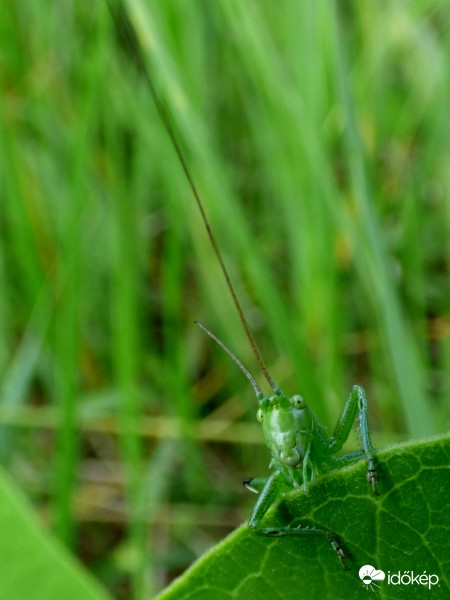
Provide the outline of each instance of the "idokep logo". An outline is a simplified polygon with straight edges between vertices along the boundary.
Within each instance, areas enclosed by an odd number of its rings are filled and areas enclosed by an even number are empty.
[[[429,590],[433,586],[439,584],[439,577],[435,574],[427,574],[426,571],[417,573],[412,570],[410,571],[400,571],[392,573],[389,570],[387,580],[389,585],[419,585],[427,587]]]
[[[418,585],[428,587],[428,589],[439,583],[439,577],[435,574],[427,574],[425,570],[423,573],[414,573],[414,571],[392,572],[388,571],[386,581],[388,585],[401,585],[405,586]],[[368,589],[375,591],[375,588],[380,588],[381,586],[377,583],[386,580],[386,575],[384,571],[375,569],[372,565],[363,565],[359,571],[359,576],[364,586]]]
[[[362,581],[363,585],[368,589],[375,591],[374,587],[379,588],[381,587],[376,582],[385,580],[385,573],[381,570],[376,570],[373,566],[369,565],[363,565],[359,571],[359,576]]]

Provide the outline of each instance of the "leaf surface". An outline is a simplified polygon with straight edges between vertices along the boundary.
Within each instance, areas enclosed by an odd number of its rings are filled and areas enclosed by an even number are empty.
[[[324,536],[310,534],[299,537],[271,538],[258,536],[245,525],[241,527],[197,561],[190,569],[159,596],[159,600],[187,599],[193,600],[246,599],[292,600],[328,598],[349,600],[355,598],[409,599],[414,598],[450,598],[449,574],[450,560],[450,460],[450,435],[393,446],[377,453],[377,469],[379,476],[379,497],[372,496],[366,481],[366,467],[364,461],[323,476],[311,488],[307,495],[300,489],[286,494],[267,514],[263,522],[266,526],[305,525],[327,528],[338,535],[350,558],[349,571],[343,570],[330,544]],[[385,581],[374,581],[371,589],[366,589],[358,574],[363,564],[385,571]],[[425,573],[428,583],[408,582],[412,572],[415,578]],[[438,575],[439,582],[428,587],[430,574]],[[398,572],[402,576],[408,571],[403,583],[395,583]],[[388,584],[388,575],[394,578]]]
[[[0,469],[0,596],[1,600],[106,600],[110,598],[77,562],[62,545],[40,526],[33,512],[6,473]]]

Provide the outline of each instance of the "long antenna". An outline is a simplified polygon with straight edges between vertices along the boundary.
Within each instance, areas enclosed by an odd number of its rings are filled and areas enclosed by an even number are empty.
[[[200,196],[194,181],[191,175],[169,118],[159,98],[150,75],[134,30],[127,14],[123,7],[122,3],[117,0],[107,0],[111,12],[119,32],[123,35],[133,52],[139,68],[147,81],[154,103],[168,135],[172,143],[195,199],[211,243],[219,262],[220,266],[247,337],[262,372],[270,387],[277,393],[281,390],[273,380],[266,366],[256,341],[250,329],[226,267],[214,235],[211,228]],[[213,336],[205,329],[209,335]]]
[[[197,325],[211,337],[231,358],[235,363],[241,370],[253,387],[257,398],[261,398],[263,395],[259,386],[256,381],[247,369],[243,364],[231,350],[227,347],[225,343],[221,340],[207,328],[204,324],[199,321],[194,321]]]

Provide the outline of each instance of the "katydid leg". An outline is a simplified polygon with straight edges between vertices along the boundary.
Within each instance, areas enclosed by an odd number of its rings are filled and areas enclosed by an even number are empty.
[[[246,489],[252,492],[257,494],[261,493],[268,481],[268,477],[251,477],[243,479],[243,484]]]
[[[264,516],[272,504],[277,500],[285,485],[285,479],[283,475],[280,471],[276,471],[268,478],[264,487],[259,495],[250,517],[248,524],[252,529],[256,529]],[[265,530],[259,530],[258,533],[264,534]]]
[[[248,524],[259,535],[274,537],[301,536],[310,534],[326,536],[333,549],[337,554],[341,565],[344,569],[348,568],[344,561],[347,556],[336,535],[329,530],[315,527],[306,527],[298,526],[294,528],[286,527],[259,527],[264,515],[286,487],[286,481],[284,476],[280,471],[276,471],[267,479],[266,484],[260,494],[250,517]]]
[[[370,437],[368,421],[368,407],[366,395],[363,388],[355,385],[352,390],[352,393],[357,396],[359,421],[360,437],[365,460],[368,468],[367,481],[375,495],[378,495],[378,489],[377,484],[378,478],[374,464],[374,449]]]
[[[355,417],[358,412],[361,446],[362,444],[362,456],[365,460],[367,465],[367,481],[371,487],[373,493],[378,495],[377,485],[378,477],[375,469],[373,456],[374,450],[370,437],[368,422],[368,408],[366,395],[364,389],[360,386],[354,385],[347,399],[336,424],[333,434],[334,441],[333,452],[340,450],[347,439],[350,433]],[[339,458],[344,461],[352,462],[350,454]],[[357,458],[357,452],[353,455]]]

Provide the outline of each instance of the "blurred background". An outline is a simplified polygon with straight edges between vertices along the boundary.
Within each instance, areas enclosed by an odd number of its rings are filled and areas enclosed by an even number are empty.
[[[128,14],[142,47],[154,84],[171,118],[248,319],[274,379],[289,393],[301,393],[331,431],[352,384],[358,383],[367,389],[375,447],[445,431],[449,424],[450,323],[449,299],[450,159],[448,106],[450,38],[448,4],[441,0],[358,2],[238,0],[124,0],[113,20],[106,1],[24,1],[4,4],[0,21],[0,366],[1,378],[0,459],[33,504],[39,517],[117,598],[148,598],[183,571],[191,562],[249,516],[255,497],[242,488],[243,477],[268,473],[269,454],[262,441],[252,388],[229,358],[192,321],[199,318],[233,350],[267,391],[237,316],[183,172],[153,104],[146,81],[119,22]],[[357,448],[357,435],[352,436],[347,448]]]

